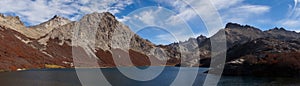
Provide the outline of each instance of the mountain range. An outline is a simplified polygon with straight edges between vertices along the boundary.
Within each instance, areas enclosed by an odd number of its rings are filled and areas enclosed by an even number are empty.
[[[95,12],[84,16],[79,21],[71,21],[67,19],[56,15],[49,20],[38,25],[26,27],[20,19],[19,17],[0,15],[0,71],[13,71],[25,69],[48,68],[71,68],[75,66],[78,67],[105,67],[128,66],[174,66],[197,67],[209,67],[211,58],[211,44],[210,39],[217,36],[218,33],[210,37],[208,37],[201,35],[195,38],[190,38],[185,41],[166,45],[156,45],[132,32],[129,27],[120,22],[109,12],[99,13]],[[276,74],[282,74],[285,72],[289,74],[300,74],[300,33],[293,31],[289,31],[283,28],[276,28],[264,31],[252,26],[246,25],[242,25],[235,23],[227,23],[224,29],[219,30],[226,32],[227,52],[225,68],[223,74],[236,75],[246,75],[253,74],[257,75]],[[132,61],[128,61],[127,57]]]

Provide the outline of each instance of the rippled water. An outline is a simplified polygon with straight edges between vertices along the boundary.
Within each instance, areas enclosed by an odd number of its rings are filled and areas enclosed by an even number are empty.
[[[76,74],[75,69],[44,69],[42,70],[33,70],[17,72],[12,72],[0,73],[0,80],[1,86],[80,86],[82,85]],[[177,76],[179,68],[177,67],[166,67],[160,75],[154,79],[149,81],[139,81],[128,78],[122,74],[115,68],[104,68],[100,69],[108,82],[112,85],[115,86],[169,86],[174,80]],[[289,78],[267,77],[254,77],[246,76],[242,77],[236,76],[222,76],[222,77],[217,85],[224,86],[255,86],[260,85],[264,86],[275,85],[300,85],[300,80],[297,78]],[[201,73],[207,70],[205,68],[201,68],[198,70],[194,70],[197,68],[183,68],[182,72],[188,74],[192,71],[198,71],[197,77],[194,84],[192,85],[197,86],[202,85],[207,75],[208,74]],[[95,69],[81,69],[77,70],[88,74],[85,78],[91,77],[97,73],[99,69],[93,68]],[[96,85],[103,86],[100,84],[92,84],[97,83],[102,82],[96,79],[95,79],[91,79],[86,82],[90,85]],[[190,77],[184,77],[187,78],[181,80],[188,80]],[[126,68],[129,69],[131,68]],[[155,71],[157,70],[152,70]]]

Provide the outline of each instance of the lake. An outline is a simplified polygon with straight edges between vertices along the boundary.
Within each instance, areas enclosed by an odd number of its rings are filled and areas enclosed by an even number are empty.
[[[81,86],[81,81],[84,77],[85,79],[97,76],[100,70],[108,83],[114,86],[168,86],[173,83],[174,79],[178,76],[179,67],[165,67],[163,71],[155,78],[151,80],[147,81],[140,81],[129,78],[124,75],[116,68],[81,68],[77,70],[86,75],[81,75],[80,79],[78,77],[75,69],[43,69],[31,70],[15,72],[8,72],[0,73],[0,80],[1,86]],[[218,84],[220,86],[255,86],[284,85],[300,85],[300,80],[296,78],[263,77],[239,76],[222,76]],[[188,85],[200,86],[198,85],[203,85],[205,79],[208,74],[202,73],[208,69],[206,68],[187,68],[181,67],[181,73],[191,74],[196,71],[198,72],[195,76],[196,78],[194,83]],[[98,84],[104,82],[97,79],[89,79],[84,81],[85,85],[94,85],[103,86],[103,84]],[[184,81],[189,82],[190,76],[188,75],[185,77],[184,75],[182,80],[184,85]],[[136,73],[136,75],[148,77],[147,75],[141,75],[140,73]],[[131,68],[130,66],[125,69],[130,70]],[[139,69],[147,69],[142,67]],[[159,71],[155,69],[151,71]]]

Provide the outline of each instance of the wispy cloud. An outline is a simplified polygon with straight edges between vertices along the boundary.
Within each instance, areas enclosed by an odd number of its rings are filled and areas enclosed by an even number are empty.
[[[162,41],[173,42],[184,41],[191,37],[196,37],[201,34],[207,35],[209,33],[198,33],[200,32],[194,33],[192,28],[188,25],[188,22],[201,22],[200,17],[203,18],[203,21],[206,22],[207,28],[211,31],[209,35],[213,35],[215,33],[220,29],[223,27],[222,23],[217,24],[214,22],[219,21],[221,22],[218,17],[219,16],[216,9],[215,9],[210,1],[206,0],[193,0],[187,1],[177,0],[170,2],[171,1],[160,0],[156,0],[156,2],[160,4],[164,4],[164,6],[168,6],[172,8],[170,10],[162,9],[162,7],[160,7],[154,8],[150,10],[148,9],[146,10],[144,9],[136,15],[130,16],[130,20],[125,22],[128,25],[133,29],[138,28],[143,28],[143,26],[159,26],[167,30],[170,34],[162,34],[155,36],[152,37],[155,39],[161,39]],[[138,20],[138,24],[134,24],[131,22],[137,22]],[[200,19],[195,21],[195,18],[199,18]],[[235,0],[237,1],[236,4],[239,0]],[[194,35],[196,34],[197,36]]]
[[[224,22],[225,23],[229,22],[233,22],[244,23],[250,21],[248,20],[253,20],[253,18],[257,18],[256,17],[266,13],[270,11],[271,7],[263,5],[256,5],[248,4],[244,3],[244,0],[212,0],[215,5],[218,9]],[[258,21],[262,21],[264,20],[256,19]]]
[[[173,16],[169,19],[172,23],[176,24],[178,19],[184,19],[185,21],[189,21],[193,19],[198,16],[199,16],[203,19],[205,18],[203,17],[210,19],[217,19],[215,18],[219,16],[217,15],[211,15],[214,14],[212,10],[206,10],[209,8],[209,4],[213,4],[213,5],[218,11],[219,12],[222,19],[223,23],[232,22],[245,23],[249,21],[249,20],[253,20],[253,18],[255,18],[270,11],[271,7],[263,5],[257,5],[247,4],[243,1],[245,0],[190,0],[187,2],[193,2],[189,4],[183,2],[179,0],[172,2],[163,1],[159,0],[158,2],[170,5],[170,6],[174,7],[174,10],[178,11],[178,14],[174,16]],[[217,31],[219,28],[223,28],[223,25],[222,27],[215,25],[217,26],[212,28],[216,28],[216,31],[212,30],[212,33],[217,32]],[[260,19],[256,19],[258,23],[258,21],[265,21],[267,20]],[[198,8],[196,9],[192,9],[188,6],[196,6],[191,8]],[[212,22],[217,20],[212,20],[207,22],[206,23]],[[199,15],[194,11],[198,11],[200,13]],[[212,3],[209,2],[211,1]],[[214,13],[217,14],[219,13]],[[212,35],[214,34],[209,34]]]
[[[211,0],[216,8],[219,10],[227,9],[233,6],[235,6],[243,2],[243,0]]]
[[[38,24],[47,20],[53,16],[58,15],[69,18],[70,19],[75,20],[79,19],[82,15],[93,12],[101,12],[108,11],[113,13],[117,13],[124,9],[127,5],[134,3],[130,0],[75,0],[77,1],[71,0],[1,0],[0,3],[1,8],[0,9],[0,13],[8,14],[13,13],[13,14],[21,17],[21,19],[30,25],[33,25]]]
[[[287,17],[288,18],[282,19],[283,20],[277,22],[277,24],[281,25],[290,29],[290,30],[294,30],[295,31],[300,32],[300,27],[299,29],[300,25],[300,0],[294,0],[294,6],[290,6],[294,8],[293,9],[292,8],[290,12]]]
[[[290,27],[295,27],[300,26],[300,25],[297,24],[300,24],[300,21],[299,20],[295,20],[287,19],[289,20],[285,20],[281,22],[282,24],[282,25]]]
[[[160,40],[165,43],[168,43],[182,41],[186,40],[188,38],[193,36],[192,30],[186,23],[183,19],[179,18],[173,21],[176,21],[176,24],[172,24],[174,23],[170,22],[170,18],[171,18],[177,15],[176,13],[169,10],[165,8],[159,7],[145,7],[147,8],[140,9],[134,12],[127,16],[128,18],[129,16],[129,20],[125,21],[124,23],[130,27],[134,32],[144,29],[148,27],[158,27],[170,34],[165,34],[153,35],[152,38],[154,40]],[[156,33],[154,30],[153,33]]]

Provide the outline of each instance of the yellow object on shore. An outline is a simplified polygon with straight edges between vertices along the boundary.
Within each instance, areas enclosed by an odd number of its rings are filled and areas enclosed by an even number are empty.
[[[48,68],[66,68],[63,66],[57,65],[49,64],[45,64],[45,67]]]

